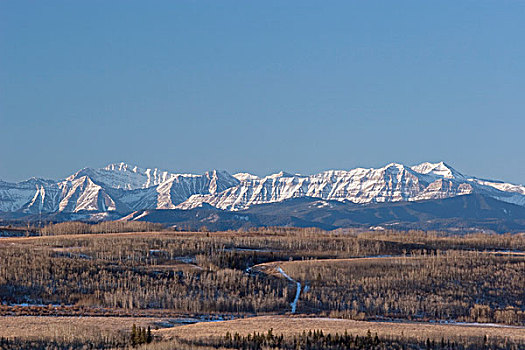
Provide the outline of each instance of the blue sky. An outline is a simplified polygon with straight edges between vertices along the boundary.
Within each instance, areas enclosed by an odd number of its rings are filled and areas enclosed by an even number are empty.
[[[327,169],[346,169],[359,166],[378,167],[393,161],[409,164],[443,160],[467,174],[525,184],[525,1],[102,1],[0,1],[0,180],[17,181],[33,176],[59,179],[85,166],[98,167],[117,161],[184,172],[201,172],[216,168],[232,172],[247,171],[260,175],[282,170],[307,174]]]

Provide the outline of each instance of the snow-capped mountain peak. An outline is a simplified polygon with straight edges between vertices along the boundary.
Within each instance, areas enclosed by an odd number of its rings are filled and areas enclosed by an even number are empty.
[[[61,181],[32,179],[16,183],[0,182],[0,211],[49,212],[75,212],[84,211],[107,212],[111,211],[124,212],[146,209],[187,209],[207,205],[226,210],[242,210],[258,204],[278,202],[293,198],[306,197],[362,204],[380,202],[414,201],[446,198],[473,193],[477,193],[515,204],[525,205],[525,186],[465,176],[444,162],[432,163],[426,162],[410,167],[397,163],[392,163],[380,168],[357,168],[349,170],[330,170],[311,175],[302,175],[279,172],[262,178],[248,173],[239,173],[232,176],[227,171],[213,170],[200,174],[176,173],[155,168],[144,168],[124,163],[112,163],[101,169],[85,168]]]
[[[259,180],[259,177],[255,175],[248,173],[237,173],[232,176],[234,177],[238,180],[242,182],[243,181],[250,181]]]
[[[119,162],[121,163],[112,163],[103,168],[104,170],[113,171],[130,171],[136,173],[137,173],[139,169],[140,168],[136,166],[132,166],[123,162]]]
[[[435,163],[425,162],[415,166],[412,166],[411,169],[418,173],[423,174],[435,175],[436,176],[448,179],[464,179],[465,176],[444,162],[442,160],[441,162]]]
[[[284,171],[280,171],[280,172],[269,175],[264,178],[269,179],[277,179],[285,177],[288,178],[290,177],[294,177],[295,176],[291,174]]]
[[[67,180],[72,181],[83,176],[88,176],[94,181],[108,186],[112,188],[129,190],[133,190],[142,188],[146,188],[157,185],[176,175],[165,170],[161,170],[156,168],[152,169],[144,169],[137,166],[133,166],[122,162],[110,164],[105,167],[100,169],[84,168],[67,178]]]

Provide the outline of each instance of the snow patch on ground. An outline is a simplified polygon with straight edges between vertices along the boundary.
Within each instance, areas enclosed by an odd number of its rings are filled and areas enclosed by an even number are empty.
[[[301,283],[296,281],[293,279],[283,271],[281,267],[278,267],[277,269],[280,274],[293,283],[296,283],[297,287],[296,294],[294,300],[291,304],[291,308],[292,308],[291,312],[292,314],[296,312],[297,303],[301,292]]]

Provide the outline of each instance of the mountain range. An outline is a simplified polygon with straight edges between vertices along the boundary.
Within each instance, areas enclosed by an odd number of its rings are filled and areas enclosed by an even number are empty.
[[[38,216],[56,220],[82,219],[89,220],[117,219],[136,220],[172,215],[172,223],[197,211],[214,213],[215,222],[239,221],[232,226],[238,226],[248,222],[253,225],[293,225],[332,228],[356,225],[378,225],[396,221],[418,223],[424,218],[426,222],[444,218],[428,209],[424,216],[420,211],[431,203],[442,213],[446,199],[456,209],[457,217],[466,220],[515,220],[525,219],[525,186],[474,177],[465,175],[443,162],[435,163],[427,162],[413,166],[392,163],[380,168],[359,168],[348,170],[331,170],[312,175],[291,174],[283,172],[261,177],[246,173],[229,174],[225,171],[214,170],[199,175],[178,173],[157,169],[147,169],[122,163],[112,164],[100,169],[85,168],[59,181],[34,178],[17,183],[0,181],[0,217],[5,219]],[[481,209],[462,216],[462,212],[476,207],[473,201],[484,207],[496,208],[500,216],[480,218]],[[338,219],[319,220],[318,215],[327,212]],[[412,217],[399,214],[402,210],[421,213]],[[292,215],[291,208],[302,213],[304,217]],[[385,215],[394,210],[399,215]],[[446,220],[453,219],[448,213]],[[457,207],[460,201],[464,206]]]

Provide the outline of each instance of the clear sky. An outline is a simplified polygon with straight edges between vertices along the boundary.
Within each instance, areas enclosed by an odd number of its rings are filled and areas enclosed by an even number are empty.
[[[488,1],[216,1],[44,1],[0,0],[0,180],[17,181],[33,176],[60,179],[83,167],[98,167],[122,161],[142,166],[197,173],[216,168],[231,172],[246,171],[261,175],[281,170],[306,174],[322,170],[381,166],[394,161],[409,165],[424,161],[446,161],[462,173],[525,184],[525,1]]]

